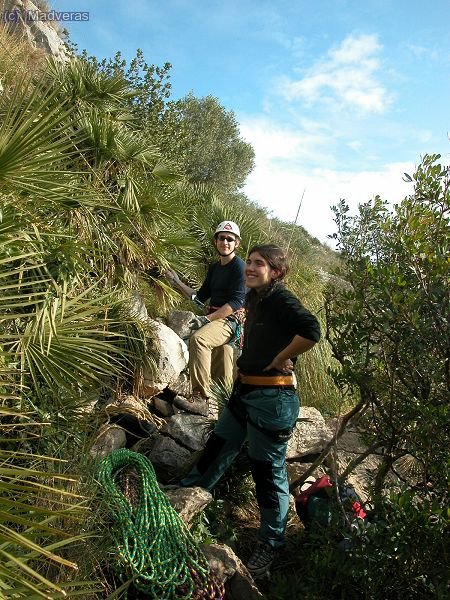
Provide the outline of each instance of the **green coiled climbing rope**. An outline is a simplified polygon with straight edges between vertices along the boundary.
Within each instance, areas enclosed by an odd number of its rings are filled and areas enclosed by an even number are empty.
[[[172,506],[167,497],[159,487],[153,466],[149,460],[141,454],[122,448],[112,452],[99,463],[97,478],[103,489],[112,517],[112,534],[115,545],[114,569],[122,582],[132,579],[135,588],[149,597],[160,600],[173,600],[179,598],[197,600],[223,598],[224,594],[223,586],[210,573],[208,561],[189,531],[186,524]]]

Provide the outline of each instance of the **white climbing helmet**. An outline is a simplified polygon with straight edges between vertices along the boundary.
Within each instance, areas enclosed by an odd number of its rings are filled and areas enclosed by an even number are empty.
[[[218,233],[222,232],[226,232],[233,233],[236,237],[240,239],[240,231],[239,227],[235,222],[231,221],[222,221],[217,227],[215,231],[215,237]]]

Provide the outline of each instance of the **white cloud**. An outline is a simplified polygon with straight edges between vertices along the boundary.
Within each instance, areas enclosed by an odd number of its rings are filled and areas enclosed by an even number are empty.
[[[353,151],[358,152],[363,148],[363,145],[361,141],[359,140],[352,140],[347,143],[348,147],[352,149]]]
[[[372,62],[371,55],[375,54],[381,50],[382,46],[379,44],[375,35],[362,35],[358,37],[349,36],[335,49],[329,51],[329,56],[335,64],[355,63],[364,62]]]
[[[433,135],[431,131],[422,129],[416,132],[417,138],[420,142],[427,143],[431,140],[433,139]]]
[[[283,160],[287,162],[295,163],[306,160],[323,160],[325,150],[330,138],[326,127],[322,124],[309,120],[302,121],[299,127],[279,125],[267,118],[261,117],[245,118],[241,120],[240,131],[243,138],[252,144],[256,154],[256,162],[261,163],[272,161]]]
[[[434,60],[441,58],[439,54],[435,49],[427,47],[422,46],[417,44],[406,44],[406,48],[418,59],[426,59],[428,58]]]
[[[402,180],[403,172],[413,173],[416,165],[402,158],[411,154],[405,151],[400,158],[390,158],[390,138],[398,142],[398,127],[392,119],[388,123],[380,116],[394,99],[383,84],[381,55],[383,48],[374,34],[347,37],[313,64],[303,78],[295,80],[284,77],[282,88],[277,88],[291,104],[283,107],[284,111],[280,113],[280,103],[269,106],[264,117],[240,117],[241,134],[255,149],[255,168],[248,178],[244,191],[251,199],[267,209],[274,216],[288,222],[294,222],[303,195],[297,223],[322,242],[333,246],[333,241],[327,237],[336,231],[331,207],[342,198],[346,200],[352,214],[356,214],[358,205],[366,202],[378,195],[392,204],[398,202],[413,191],[413,186]],[[306,112],[298,102],[311,103],[313,110]],[[425,139],[428,133],[424,128],[417,135]]]
[[[392,101],[391,96],[379,80],[380,64],[379,55],[383,49],[375,35],[362,35],[358,37],[347,36],[338,47],[329,50],[325,59],[319,59],[302,79],[294,80],[286,77],[282,78],[279,88],[280,93],[289,101],[299,99],[308,103],[319,102],[331,103],[341,107],[353,107],[364,113],[383,113]]]
[[[412,186],[402,181],[403,172],[414,172],[414,165],[409,162],[394,162],[383,165],[376,170],[355,171],[334,170],[332,162],[325,161],[318,149],[325,140],[319,135],[306,140],[303,132],[295,132],[260,119],[243,121],[241,130],[245,138],[254,146],[256,158],[256,166],[247,181],[244,191],[251,199],[269,210],[272,215],[288,222],[294,222],[300,202],[304,191],[304,195],[297,223],[322,242],[333,245],[327,236],[335,232],[335,227],[331,207],[344,198],[350,206],[351,211],[355,214],[358,204],[363,203],[378,195],[392,203],[397,202],[412,192]],[[306,164],[315,164],[315,167],[307,167]]]
[[[304,191],[303,199],[297,222],[321,242],[331,244],[327,236],[335,232],[335,227],[331,207],[337,204],[342,197],[346,200],[354,215],[358,205],[364,203],[378,195],[392,203],[397,202],[413,191],[411,185],[404,182],[402,176],[404,172],[414,172],[413,163],[390,163],[378,171],[344,172],[317,168],[309,173],[269,164],[257,166],[248,179],[244,191],[250,198],[269,210],[272,215],[288,222],[294,222],[300,202]]]

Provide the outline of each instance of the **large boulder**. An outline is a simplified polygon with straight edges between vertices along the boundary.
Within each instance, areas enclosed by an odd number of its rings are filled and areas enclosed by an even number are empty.
[[[367,451],[367,446],[364,440],[363,432],[357,426],[349,425],[343,434],[337,441],[336,446],[337,450],[335,463],[333,456],[328,456],[326,462],[330,469],[339,473],[342,473],[350,463],[356,460]],[[356,492],[363,502],[367,502],[370,497],[374,479],[381,462],[381,458],[374,453],[365,456],[365,459],[358,463],[346,479],[347,483],[353,486]],[[336,419],[331,419],[328,424],[334,429],[337,427]],[[389,477],[393,484],[398,484],[398,480],[394,477]]]
[[[167,324],[178,336],[184,340],[188,340],[193,331],[194,330],[192,326],[196,319],[196,315],[191,311],[180,311],[174,310],[169,313],[166,319]]]
[[[327,426],[323,417],[317,409],[310,407],[302,407],[292,436],[289,442],[286,457],[288,459],[298,459],[307,455],[320,453],[333,436],[331,429]]]
[[[203,552],[208,560],[211,572],[216,576],[218,580],[225,583],[225,597],[229,600],[257,600],[265,598],[258,589],[247,569],[231,548],[223,544],[211,544],[207,545],[203,545]]]
[[[180,395],[186,397],[191,393],[191,387],[189,375],[183,371],[175,382],[171,384],[170,388],[174,395]]]
[[[165,398],[160,396],[156,396],[152,398],[152,404],[156,411],[160,414],[166,419],[180,412],[173,404],[172,402]]]
[[[210,492],[200,487],[187,487],[187,488],[175,486],[160,486],[177,512],[189,526],[192,521],[208,504],[212,502],[213,498]]]
[[[170,328],[159,321],[149,319],[149,323],[151,327],[157,355],[156,368],[153,374],[149,369],[145,369],[143,374],[144,382],[143,388],[145,397],[155,396],[166,388],[176,383],[180,375],[184,370],[188,364],[189,354],[188,349],[184,341]]]

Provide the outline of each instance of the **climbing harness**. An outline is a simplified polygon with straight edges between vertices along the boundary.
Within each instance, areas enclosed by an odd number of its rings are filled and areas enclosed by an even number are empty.
[[[210,600],[224,598],[224,586],[210,573],[208,561],[188,530],[187,525],[171,505],[167,497],[159,487],[153,466],[149,460],[141,454],[122,448],[112,452],[100,462],[97,474],[98,480],[103,489],[112,517],[112,534],[115,545],[116,559],[114,569],[122,582],[131,581],[137,590],[156,600],[173,600],[177,599]]]
[[[235,347],[239,350],[242,350],[244,341],[244,325],[246,318],[246,309],[242,307],[238,309],[233,313],[226,318],[230,325],[233,331],[233,336],[229,343],[231,346]]]

